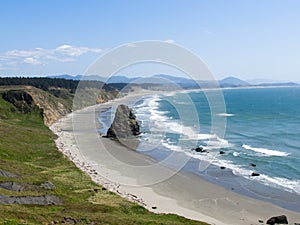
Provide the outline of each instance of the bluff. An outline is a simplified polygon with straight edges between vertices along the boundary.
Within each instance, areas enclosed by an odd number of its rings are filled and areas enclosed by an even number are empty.
[[[96,104],[103,103],[118,97],[118,86],[109,86],[104,84],[102,89],[98,90],[102,83],[98,83],[87,81],[80,83],[79,94],[76,94],[78,82],[61,79],[39,78],[0,78],[0,96],[6,101],[10,103],[19,111],[24,114],[27,114],[33,112],[39,112],[43,119],[46,126],[50,126],[54,122],[61,118],[73,110],[81,109],[88,106]],[[75,105],[72,103],[76,95]]]
[[[68,113],[71,112],[71,108],[67,106],[64,100],[56,97],[49,93],[37,88],[29,86],[18,86],[20,87],[2,88],[0,91],[0,95],[1,93],[3,99],[15,106],[19,111],[26,114],[35,111],[39,111],[44,121],[45,125],[49,126],[55,121],[59,119]]]
[[[127,106],[123,104],[122,104],[117,107],[117,108],[113,122],[107,132],[107,133],[106,137],[115,138],[126,138],[136,136],[140,134],[140,127],[138,122],[136,119],[136,117],[131,109]]]

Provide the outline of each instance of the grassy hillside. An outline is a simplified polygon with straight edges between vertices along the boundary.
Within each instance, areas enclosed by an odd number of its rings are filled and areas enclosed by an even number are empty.
[[[0,188],[0,195],[13,196],[41,196],[47,194],[51,194],[57,196],[63,201],[63,205],[49,205],[45,206],[35,205],[21,205],[17,204],[5,205],[0,205],[0,224],[59,224],[63,223],[90,224],[205,224],[198,222],[189,220],[179,216],[170,214],[166,215],[157,215],[149,212],[142,207],[134,203],[128,201],[92,182],[88,175],[82,172],[70,161],[59,152],[58,152],[54,143],[55,136],[52,133],[44,124],[41,111],[38,107],[32,107],[32,110],[26,113],[20,111],[17,107],[0,97],[0,169],[18,175],[18,177],[8,177],[0,176],[0,183],[14,181],[28,187],[21,191],[13,191]],[[49,181],[55,185],[55,189],[51,190],[40,187],[40,183]]]

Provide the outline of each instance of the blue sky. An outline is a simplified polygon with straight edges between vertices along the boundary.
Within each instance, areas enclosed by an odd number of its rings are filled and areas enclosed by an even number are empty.
[[[169,0],[126,0],[112,1],[90,0],[84,1],[72,0],[29,0],[25,1],[17,0],[2,0],[0,4],[0,26],[1,30],[0,41],[0,76],[31,75],[42,76],[56,74],[68,74],[75,75],[84,73],[88,66],[108,50],[126,43],[145,40],[171,40],[197,54],[210,68],[218,79],[228,76],[235,76],[245,79],[264,78],[268,79],[300,81],[300,1],[296,0],[292,1],[262,0],[241,1],[237,0]],[[140,67],[136,75],[143,71]]]

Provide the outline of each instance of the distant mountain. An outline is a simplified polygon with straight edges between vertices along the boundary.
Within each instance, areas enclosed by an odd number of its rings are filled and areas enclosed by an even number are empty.
[[[162,86],[172,86],[176,85],[178,87],[185,89],[199,88],[199,86],[202,88],[214,88],[218,87],[217,84],[221,87],[235,87],[258,86],[300,86],[299,84],[291,82],[264,82],[260,83],[257,81],[264,81],[264,79],[256,80],[251,83],[232,76],[223,79],[218,81],[218,84],[214,81],[206,80],[195,81],[195,80],[183,77],[179,77],[165,74],[160,74],[154,75],[150,77],[136,77],[132,78],[125,76],[119,75],[111,76],[107,81],[107,78],[102,76],[94,75],[82,76],[84,75],[70,76],[72,75],[63,74],[65,75],[49,76],[49,78],[62,78],[70,80],[95,80],[105,82],[108,84],[130,84],[128,83],[140,85],[146,84],[144,85],[152,84]]]
[[[299,86],[300,86],[300,84],[299,84],[292,82],[288,82],[284,83],[262,83],[258,85],[254,85],[256,86],[267,87],[282,87],[286,86],[289,87],[296,86],[294,87]]]
[[[107,81],[106,79],[106,83],[112,84],[113,83],[131,83],[140,78],[137,77],[133,78],[129,78],[125,76],[121,76],[115,75],[116,76],[111,76]]]
[[[70,80],[92,80],[101,81],[103,82],[107,80],[105,79],[107,78],[96,75],[86,75],[88,76],[81,75],[71,76],[73,75],[63,74],[65,75],[60,75],[46,76],[49,78],[58,78]]]
[[[73,76],[65,74],[66,75],[60,75],[48,76],[48,78],[60,78],[70,80],[95,80],[105,82],[109,84],[116,83],[130,83],[139,78],[129,78],[125,76],[111,76],[108,80],[107,77],[104,77],[96,75],[79,75]]]
[[[275,80],[271,79],[250,79],[245,81],[252,85],[258,85],[264,83],[283,83],[288,81]]]
[[[239,79],[235,77],[229,76],[231,77],[227,77],[219,81],[219,85],[222,87],[235,87],[244,86],[248,86],[251,85],[247,82],[243,80]]]
[[[167,83],[168,84],[172,84],[172,83],[177,85],[182,88],[199,88],[199,86],[197,82],[191,79],[182,77],[178,77],[164,74],[160,74],[150,77],[158,80],[163,84]]]
[[[57,75],[47,76],[47,78],[55,78],[59,79],[74,80],[81,80],[82,76],[81,75],[73,76],[66,74],[62,75]]]

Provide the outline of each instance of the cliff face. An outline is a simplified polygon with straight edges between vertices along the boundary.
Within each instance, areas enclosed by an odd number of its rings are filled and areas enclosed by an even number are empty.
[[[43,117],[45,125],[50,126],[52,123],[61,118],[67,114],[71,112],[71,109],[66,106],[66,105],[62,103],[62,100],[46,92],[39,90],[35,90],[35,88],[30,87],[25,90],[31,95],[35,105],[40,109],[43,111]]]
[[[54,122],[72,111],[72,109],[76,110],[79,109],[96,104],[103,103],[118,97],[118,92],[114,89],[108,91],[104,90],[100,90],[100,91],[96,88],[82,87],[82,89],[77,96],[75,100],[76,106],[73,105],[73,101],[75,94],[68,89],[63,87],[48,87],[47,91],[31,86],[18,86],[8,85],[6,86],[0,86],[0,97],[14,105],[17,109],[19,111],[23,113],[29,113],[33,111],[39,111],[43,117],[44,122],[46,126],[50,126]]]
[[[118,138],[126,138],[136,136],[140,134],[140,129],[137,119],[136,121],[136,117],[131,109],[127,106],[122,104],[118,106],[116,112],[114,120],[107,132],[107,137]]]
[[[15,89],[5,90],[2,94],[3,99],[13,104],[20,112],[25,113],[29,113],[35,110],[40,110],[42,116],[44,121],[45,125],[49,126],[55,121],[59,119],[71,111],[72,110],[65,105],[61,99],[57,98],[54,96],[46,92],[36,88],[27,86],[29,87],[24,87]]]
[[[20,90],[9,90],[11,91],[4,92],[2,95],[3,99],[13,104],[19,111],[23,113],[27,113],[31,112],[34,108],[35,105],[33,99],[31,95],[24,91]]]
[[[112,100],[116,98],[117,98],[119,93],[116,91],[112,91],[108,92],[103,90],[101,90],[98,95],[97,98],[96,103],[99,104],[104,103],[110,100]]]

